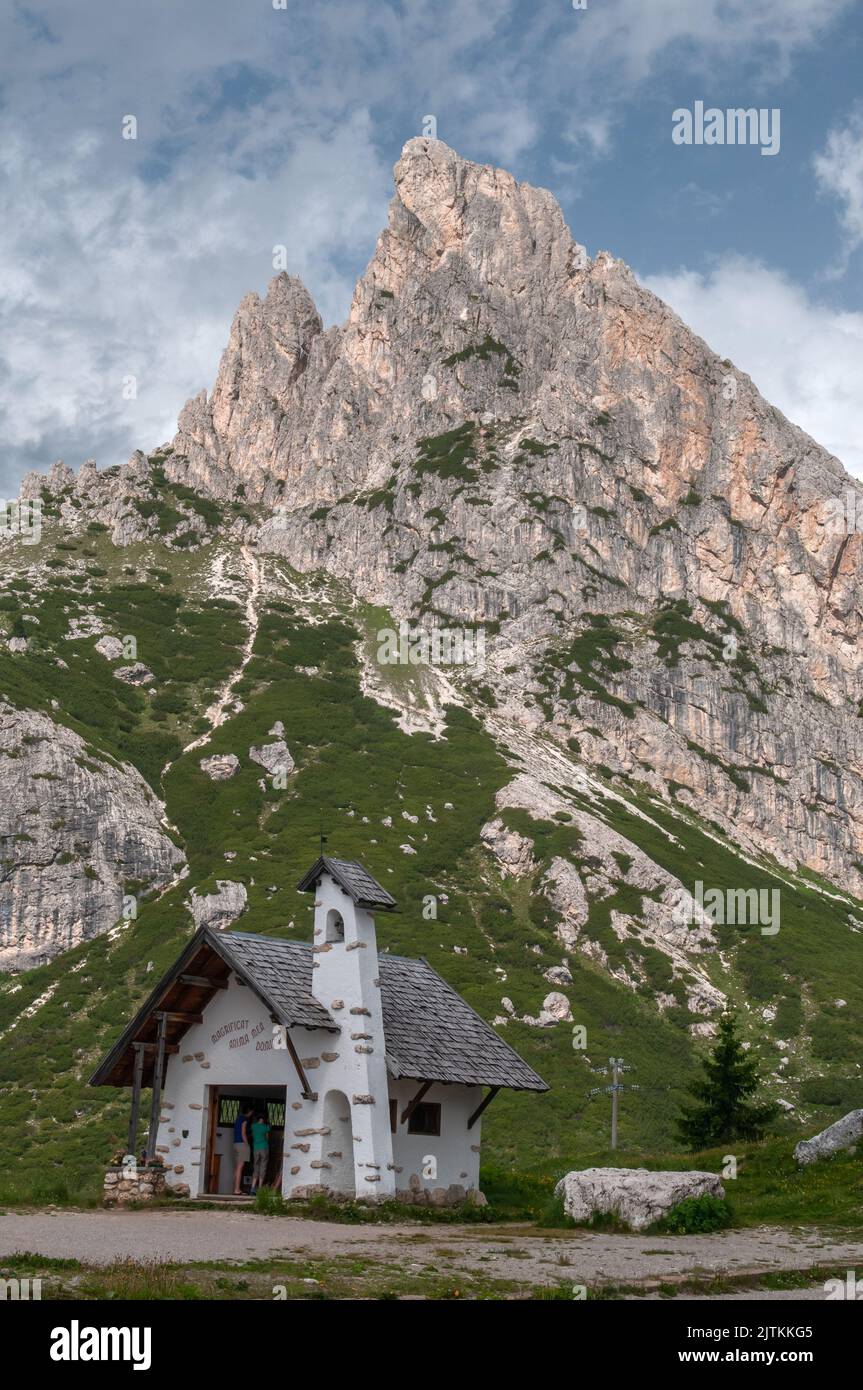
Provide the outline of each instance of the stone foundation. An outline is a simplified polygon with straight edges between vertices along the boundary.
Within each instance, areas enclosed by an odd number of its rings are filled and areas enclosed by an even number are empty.
[[[292,1188],[287,1195],[289,1200],[306,1200],[322,1195],[332,1202],[360,1201],[370,1206],[385,1200],[394,1200],[402,1204],[429,1206],[439,1208],[457,1206],[465,1203],[476,1206],[487,1206],[487,1201],[483,1193],[476,1189],[466,1189],[456,1183],[446,1188],[441,1187],[432,1189],[419,1188],[397,1189],[394,1198],[384,1199],[365,1193],[360,1197],[353,1193],[336,1192],[318,1185],[299,1185]]]
[[[177,1188],[169,1189],[166,1182],[166,1171],[162,1165],[141,1166],[134,1170],[128,1169],[121,1165],[111,1165],[106,1169],[103,1186],[103,1200],[106,1205],[111,1205],[153,1200],[164,1196],[171,1191],[177,1194]]]

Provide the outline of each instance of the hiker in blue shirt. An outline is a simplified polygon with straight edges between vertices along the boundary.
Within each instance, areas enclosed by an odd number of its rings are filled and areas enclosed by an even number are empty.
[[[241,1106],[234,1124],[233,1142],[235,1166],[234,1195],[243,1196],[241,1185],[244,1166],[251,1160],[249,1124],[252,1108],[247,1102]]]

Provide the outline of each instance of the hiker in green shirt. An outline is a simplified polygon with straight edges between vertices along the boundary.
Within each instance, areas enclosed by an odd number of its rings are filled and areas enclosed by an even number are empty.
[[[258,1113],[251,1127],[252,1137],[253,1171],[251,1194],[255,1193],[257,1189],[265,1185],[265,1181],[269,1157],[269,1142],[270,1126],[266,1121],[262,1113]]]

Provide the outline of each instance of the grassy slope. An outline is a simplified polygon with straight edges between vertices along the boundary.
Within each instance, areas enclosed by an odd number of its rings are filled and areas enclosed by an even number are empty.
[[[246,706],[216,732],[207,747],[176,760],[164,781],[167,810],[189,856],[190,876],[113,937],[88,942],[49,965],[0,984],[0,1033],[35,999],[52,992],[31,1018],[18,1021],[4,1040],[0,1110],[0,1167],[46,1185],[89,1183],[126,1128],[127,1095],[85,1087],[85,1078],[131,1012],[188,937],[192,922],[182,903],[192,884],[206,889],[218,876],[243,880],[250,894],[244,929],[309,939],[311,906],[293,887],[317,849],[322,821],[333,852],[362,859],[396,896],[402,912],[379,922],[380,947],[427,958],[488,1019],[500,1012],[501,994],[508,994],[519,1013],[536,1014],[549,987],[540,972],[562,959],[547,904],[525,881],[501,880],[479,843],[479,832],[511,770],[473,716],[450,708],[445,739],[401,733],[391,713],[360,693],[353,624],[327,607],[278,601],[263,614],[252,661],[236,691]],[[83,596],[79,586],[56,580],[40,600],[19,588],[20,607],[40,616],[39,648],[25,657],[0,656],[0,690],[17,703],[49,708],[105,752],[134,762],[157,787],[160,767],[196,729],[200,710],[237,659],[244,630],[238,605],[195,598],[208,550],[186,555],[141,550],[113,552],[96,536],[92,584],[112,631],[137,635],[139,657],[157,673],[162,708],[114,679],[90,640],[60,644],[70,671],[53,666],[50,654]],[[541,1030],[511,1022],[504,1035],[552,1085],[545,1097],[501,1093],[484,1121],[485,1156],[504,1171],[518,1167],[550,1175],[601,1151],[607,1135],[608,1100],[586,1096],[598,1079],[588,1069],[614,1052],[636,1064],[642,1091],[623,1100],[620,1152],[669,1150],[682,1085],[697,1059],[681,1010],[659,1016],[648,993],[632,995],[579,955],[571,959],[573,1016],[588,1027],[589,1059],[572,1049],[567,1025]],[[862,939],[848,932],[847,911],[810,889],[783,886],[783,928],[778,937],[725,943],[737,964],[729,983],[739,999],[782,998],[783,1029],[806,1029],[805,1068],[827,1074],[810,1095],[813,1119],[832,1120],[859,1100],[861,985],[852,975]],[[731,851],[651,802],[650,811],[671,834],[656,831],[609,799],[607,818],[684,881],[739,884],[739,861]],[[274,791],[247,753],[280,718],[297,768],[284,791]],[[242,769],[228,782],[212,783],[200,771],[199,758],[214,751],[235,752]],[[531,824],[540,857],[560,852],[566,827]],[[759,1023],[752,1039],[764,1058],[777,1060],[776,1035]],[[423,898],[438,895],[438,920],[423,920]],[[587,929],[601,940],[608,924],[597,911]],[[842,994],[850,1008],[834,1018],[830,1000]]]

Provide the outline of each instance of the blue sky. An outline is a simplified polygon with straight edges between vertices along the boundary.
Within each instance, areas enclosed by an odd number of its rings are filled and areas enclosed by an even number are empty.
[[[588,0],[584,10],[562,0],[293,0],[278,10],[269,0],[7,0],[0,21],[0,485],[11,496],[22,473],[62,457],[75,468],[88,457],[107,467],[171,437],[183,401],[212,383],[234,309],[244,292],[266,288],[275,244],[287,245],[289,269],[306,281],[327,323],[340,321],[385,220],[393,165],[403,144],[433,114],[439,136],[468,158],[497,164],[556,193],[574,235],[592,254],[604,247],[625,260],[720,352],[750,373],[766,396],[863,475],[863,101],[863,9],[857,0]],[[780,108],[781,149],[768,158],[756,147],[675,145],[671,112],[695,104]],[[121,138],[126,115],[137,118],[137,140]],[[124,399],[123,381],[136,377],[137,399]]]

